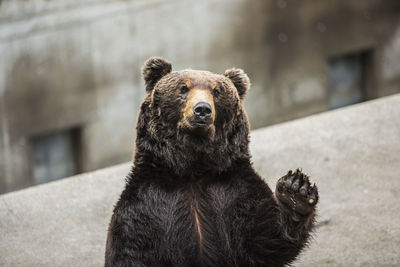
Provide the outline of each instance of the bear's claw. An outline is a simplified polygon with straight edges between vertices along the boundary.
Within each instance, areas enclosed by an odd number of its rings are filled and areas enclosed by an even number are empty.
[[[302,173],[300,169],[298,169],[294,172],[290,171],[286,175],[279,179],[277,185],[276,189],[275,194],[278,200],[300,215],[307,215],[311,213],[314,209],[318,201],[318,190],[316,185],[311,185],[308,176]]]

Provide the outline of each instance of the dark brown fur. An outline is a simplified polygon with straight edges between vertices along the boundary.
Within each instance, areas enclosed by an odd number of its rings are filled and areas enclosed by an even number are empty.
[[[306,244],[314,223],[315,205],[318,200],[317,188],[310,185],[307,177],[298,170],[281,178],[275,196],[251,166],[248,144],[249,127],[242,101],[250,85],[247,75],[240,69],[227,70],[223,76],[204,71],[183,70],[171,72],[171,64],[160,58],[151,58],[144,65],[143,74],[148,94],[141,107],[137,123],[136,151],[132,171],[128,176],[126,186],[114,210],[108,233],[105,266],[281,266],[291,263]],[[192,101],[191,90],[201,90],[206,96],[204,101],[210,101],[213,114],[207,127],[194,127],[193,119],[187,105]]]

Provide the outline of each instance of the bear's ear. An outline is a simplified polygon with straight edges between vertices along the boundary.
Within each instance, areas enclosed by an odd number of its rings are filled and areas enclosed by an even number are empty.
[[[142,68],[142,72],[143,78],[145,82],[146,87],[146,91],[149,92],[153,89],[155,85],[162,77],[171,72],[172,68],[171,63],[168,61],[162,58],[158,57],[152,57],[147,60],[144,64]]]
[[[240,99],[243,99],[245,96],[250,87],[250,82],[249,78],[245,72],[241,69],[232,68],[225,71],[224,75],[232,81],[238,92]]]

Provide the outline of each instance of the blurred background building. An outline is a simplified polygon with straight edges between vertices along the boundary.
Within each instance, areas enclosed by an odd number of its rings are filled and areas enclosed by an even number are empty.
[[[0,0],[0,193],[10,191],[131,160],[135,135],[135,123],[139,106],[145,95],[140,69],[144,61],[151,56],[162,56],[172,61],[174,69],[188,68],[209,70],[220,73],[233,66],[244,68],[252,82],[252,88],[244,102],[253,129],[395,93],[400,92],[400,0],[340,0],[328,1],[306,0],[128,0],[51,0]]]

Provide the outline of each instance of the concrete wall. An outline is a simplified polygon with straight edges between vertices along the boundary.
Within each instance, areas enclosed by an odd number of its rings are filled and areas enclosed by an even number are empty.
[[[138,107],[145,94],[140,75],[140,68],[146,58],[156,55],[163,56],[174,62],[174,69],[186,68],[205,69],[221,73],[226,69],[235,66],[245,69],[252,81],[253,87],[245,102],[252,126],[256,128],[329,109],[328,59],[335,56],[370,49],[373,53],[372,88],[368,98],[378,97],[400,91],[400,64],[398,60],[400,49],[399,1],[393,0],[344,1],[280,0],[276,1],[216,0],[199,1],[191,0],[114,1],[94,0],[20,1],[2,0],[0,7],[0,192],[10,191],[32,185],[32,138],[47,133],[77,127],[81,128],[81,171],[87,171],[129,160],[133,151],[134,130]]]
[[[290,169],[301,167],[318,186],[320,198],[318,206],[318,225],[310,247],[305,250],[294,265],[299,267],[344,266],[400,266],[400,201],[400,175],[398,171],[400,160],[400,94],[282,124],[256,130],[251,133],[251,151],[255,168],[273,190],[277,180]],[[114,205],[123,189],[125,177],[132,163],[128,163],[102,170],[0,196],[0,266],[103,266],[107,228]]]
[[[0,44],[2,59],[0,64],[1,112],[1,141],[0,175],[3,185],[1,191],[9,191],[32,184],[31,175],[31,138],[40,134],[75,127],[82,127],[82,172],[129,160],[133,150],[135,122],[139,105],[145,96],[139,70],[146,58],[155,55],[161,55],[173,61],[176,69],[188,67],[210,69],[210,51],[213,41],[219,39],[220,31],[215,29],[224,27],[227,20],[234,16],[244,1],[227,2],[208,1],[201,3],[194,1],[77,1],[73,3],[58,1],[49,5],[45,2],[3,1],[1,5]],[[232,66],[233,62],[226,54],[225,68]]]

